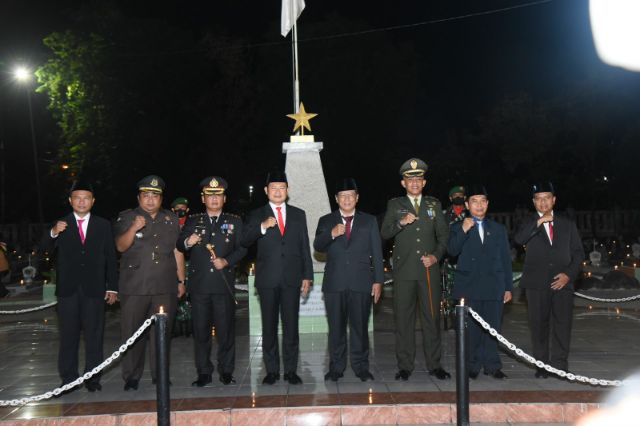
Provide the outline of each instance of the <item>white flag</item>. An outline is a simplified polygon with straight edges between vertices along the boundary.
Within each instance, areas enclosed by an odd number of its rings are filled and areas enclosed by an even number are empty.
[[[293,26],[293,25],[300,15],[305,7],[305,0],[282,0],[281,23],[281,34],[285,38]]]

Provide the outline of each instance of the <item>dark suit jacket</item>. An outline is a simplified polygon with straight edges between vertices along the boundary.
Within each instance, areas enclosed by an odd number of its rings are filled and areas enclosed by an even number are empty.
[[[349,241],[344,234],[333,240],[330,232],[336,224],[343,224],[340,211],[337,210],[320,218],[318,223],[314,245],[316,251],[328,253],[322,288],[324,292],[340,292],[348,289],[359,292],[370,293],[373,283],[384,283],[382,248],[381,239],[376,218],[369,214],[356,211]]]
[[[60,220],[66,221],[68,225],[65,231],[60,233],[57,238],[51,238],[50,232],[51,226],[47,229],[43,239],[43,246],[50,251],[56,251],[56,295],[61,297],[73,295],[81,286],[84,295],[89,297],[104,298],[106,290],[118,291],[118,277],[115,245],[110,222],[91,213],[87,227],[87,231],[84,246],[81,242],[75,217],[72,212]]]
[[[287,204],[286,211],[285,233],[282,237],[277,225],[267,230],[265,235],[261,235],[261,222],[274,214],[269,204],[250,212],[243,231],[242,245],[248,247],[257,241],[256,278],[255,283],[256,287],[273,288],[283,285],[294,287],[300,287],[303,279],[313,280],[313,269],[305,211]]]
[[[562,272],[568,275],[570,280],[566,288],[573,289],[573,282],[580,271],[580,265],[584,258],[584,249],[575,224],[567,218],[556,214],[553,221],[554,239],[553,244],[551,244],[543,225],[537,227],[539,216],[536,214],[524,223],[515,236],[515,243],[526,246],[526,252],[521,287],[544,289],[549,288],[554,279],[553,277]]]
[[[208,243],[213,244],[216,256],[226,259],[229,265],[223,271],[233,292],[234,276],[233,272],[236,264],[246,255],[247,249],[240,244],[243,226],[242,221],[238,216],[227,213],[222,213],[215,224],[211,224],[209,216],[203,213],[189,216],[183,228],[177,242],[177,248],[182,252],[190,252],[187,289],[191,294],[228,294],[229,290],[220,272],[215,270],[210,259],[210,253],[206,247]],[[187,238],[197,230],[204,230],[201,243],[194,246],[187,250],[184,243]]]
[[[503,300],[504,292],[513,290],[512,271],[510,251],[510,247],[506,230],[504,226],[490,219],[484,219],[483,226],[485,235],[483,243],[478,232],[477,226],[470,229],[468,233],[463,232],[461,221],[452,225],[448,243],[448,253],[453,256],[459,256],[455,273],[453,298],[467,298],[477,300]]]

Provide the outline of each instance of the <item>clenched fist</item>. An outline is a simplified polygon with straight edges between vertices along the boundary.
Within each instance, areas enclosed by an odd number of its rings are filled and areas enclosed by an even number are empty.
[[[57,221],[55,225],[51,230],[51,235],[55,237],[57,237],[60,233],[65,231],[68,225],[65,221]]]
[[[136,216],[132,224],[132,227],[136,230],[134,231],[138,231],[140,230],[146,226],[146,219],[142,216],[138,216],[140,215]]]
[[[346,230],[346,228],[344,224],[340,223],[340,224],[335,225],[331,232],[332,238],[337,238],[337,237],[345,234]]]
[[[271,216],[272,217],[269,217],[261,223],[261,227],[264,229],[266,229],[274,227],[277,223],[276,219],[275,218]]]
[[[538,219],[537,224],[539,226],[547,222],[552,222],[553,220],[553,215],[549,213],[547,213]]]
[[[187,239],[186,244],[189,247],[191,247],[201,242],[201,236],[195,233],[194,233]]]
[[[403,226],[405,226],[414,222],[418,218],[412,213],[408,213],[407,215],[403,217],[400,221],[400,225]]]
[[[467,217],[469,218],[465,218],[462,224],[462,228],[465,233],[466,233],[472,228],[475,226],[475,221],[471,218]]]

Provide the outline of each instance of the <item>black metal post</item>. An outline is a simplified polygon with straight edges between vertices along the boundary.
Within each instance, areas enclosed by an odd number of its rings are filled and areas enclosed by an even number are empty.
[[[170,396],[169,373],[169,349],[167,331],[167,326],[168,316],[161,308],[160,312],[156,316],[155,327],[156,339],[156,349],[157,383],[156,387],[157,401],[157,422],[158,426],[170,426]]]
[[[456,390],[457,426],[467,426],[470,424],[469,417],[469,380],[466,362],[467,356],[467,337],[466,324],[468,315],[466,306],[464,306],[464,298],[456,308]]]

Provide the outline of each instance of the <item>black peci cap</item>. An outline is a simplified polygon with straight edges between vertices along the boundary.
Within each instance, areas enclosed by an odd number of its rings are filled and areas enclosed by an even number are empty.
[[[336,196],[339,192],[346,191],[350,191],[352,190],[358,192],[358,190],[356,182],[354,178],[349,177],[347,178],[340,179],[336,184],[335,191]]]
[[[282,171],[276,170],[277,171],[272,171],[267,175],[266,184],[267,185],[271,183],[277,182],[281,182],[288,183],[286,173]]]
[[[93,195],[94,191],[92,184],[88,181],[83,179],[78,179],[73,182],[70,188],[69,192],[70,196],[72,192],[81,190],[91,192]]]
[[[536,183],[532,185],[532,196],[533,196],[537,193],[542,193],[547,192],[551,193],[555,195],[555,191],[554,187],[552,183],[547,181],[543,181],[543,182]]]
[[[488,193],[484,185],[480,184],[472,184],[465,187],[466,191],[466,195],[468,199],[469,198],[476,195],[483,195],[488,198]]]

